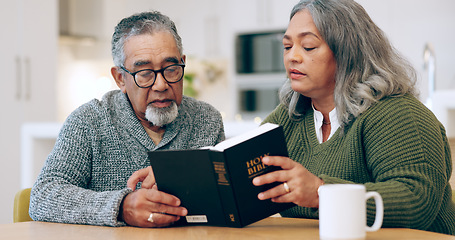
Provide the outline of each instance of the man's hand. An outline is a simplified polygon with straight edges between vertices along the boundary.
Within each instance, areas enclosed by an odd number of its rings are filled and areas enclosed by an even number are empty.
[[[127,187],[132,189],[133,191],[136,189],[136,185],[140,182],[142,182],[141,187],[141,188],[145,188],[150,189],[156,184],[155,179],[152,168],[149,165],[149,167],[141,169],[133,173],[130,177],[127,182]]]
[[[178,198],[172,195],[159,191],[156,185],[155,185],[150,189],[141,188],[127,195],[124,199],[120,210],[122,214],[123,221],[129,225],[141,227],[165,227],[170,225],[179,220],[181,216],[186,216],[187,211],[184,207],[180,207],[181,202]],[[151,221],[148,220],[152,212],[153,214]]]
[[[180,207],[181,202],[178,198],[172,195],[159,191],[155,183],[154,175],[151,166],[139,170],[133,173],[127,182],[127,187],[132,189],[134,191],[128,194],[124,199],[121,205],[120,213],[120,217],[127,225],[142,227],[165,227],[170,225],[179,220],[181,216],[186,216],[187,211],[184,207]],[[141,189],[136,190],[136,185],[140,182],[142,182]],[[154,215],[150,218],[152,213]]]

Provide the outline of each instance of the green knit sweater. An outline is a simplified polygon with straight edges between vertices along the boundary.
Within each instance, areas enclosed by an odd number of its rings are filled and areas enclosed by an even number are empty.
[[[366,185],[367,191],[378,191],[384,200],[384,216],[383,227],[400,227],[420,229],[455,235],[455,206],[451,199],[451,188],[448,182],[451,176],[452,166],[450,150],[444,128],[430,110],[413,96],[384,98],[359,116],[346,128],[345,133],[340,129],[327,141],[321,144],[317,141],[313,117],[313,110],[308,105],[301,120],[290,120],[286,106],[279,105],[264,121],[278,124],[283,126],[290,158],[300,163],[311,172],[324,180],[325,184],[346,183],[357,183]],[[289,217],[318,218],[318,210],[298,206],[282,212],[282,216]],[[374,201],[369,199],[367,206],[368,223],[373,224],[375,213]]]

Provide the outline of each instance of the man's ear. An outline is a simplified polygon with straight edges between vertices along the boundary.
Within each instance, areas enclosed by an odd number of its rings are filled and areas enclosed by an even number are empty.
[[[124,76],[119,67],[114,66],[114,67],[111,68],[111,73],[117,85],[123,93],[126,93],[126,88]]]

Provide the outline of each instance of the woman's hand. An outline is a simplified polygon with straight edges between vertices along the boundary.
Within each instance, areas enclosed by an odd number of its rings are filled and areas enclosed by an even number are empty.
[[[324,184],[323,180],[316,176],[310,172],[300,164],[287,157],[275,156],[268,156],[261,159],[265,165],[272,165],[281,167],[283,170],[276,171],[253,178],[253,184],[257,186],[275,182],[280,182],[284,183],[259,194],[258,198],[262,200],[270,199],[274,202],[292,202],[300,206],[305,207],[317,208],[319,206],[318,187]],[[288,189],[285,187],[287,183]]]

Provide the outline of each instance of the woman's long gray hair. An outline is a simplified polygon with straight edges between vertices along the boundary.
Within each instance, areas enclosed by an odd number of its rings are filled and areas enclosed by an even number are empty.
[[[182,54],[183,50],[181,37],[179,35],[176,27],[173,21],[168,17],[164,15],[157,11],[152,11],[150,12],[145,12],[139,13],[123,19],[117,25],[113,34],[111,43],[112,47],[112,55],[114,63],[117,67],[123,66],[125,59],[124,48],[124,44],[129,37],[137,35],[146,34],[150,34],[154,33],[158,31],[166,31],[170,32],[173,36],[176,42],[180,54]]]
[[[308,9],[318,30],[334,54],[337,65],[335,81],[334,99],[340,124],[343,129],[354,119],[376,102],[381,99],[388,96],[400,96],[408,93],[418,95],[415,86],[416,74],[414,69],[391,45],[384,33],[372,21],[362,6],[352,0],[301,0],[292,10],[290,18],[303,9]],[[298,104],[302,101],[308,101],[308,98],[294,91],[291,87],[290,81],[288,79],[280,91],[280,101],[289,108],[291,118],[298,119],[303,115]]]

